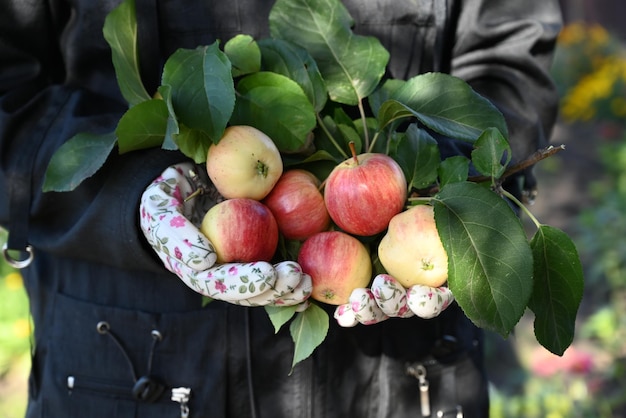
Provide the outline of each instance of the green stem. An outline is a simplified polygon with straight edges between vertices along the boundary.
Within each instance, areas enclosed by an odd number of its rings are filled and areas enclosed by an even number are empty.
[[[499,189],[500,193],[515,203],[532,221],[538,229],[541,228],[542,225],[538,220],[523,203],[522,203],[513,195],[509,192],[505,190],[502,188]]]
[[[320,126],[331,142],[344,158],[348,159],[348,154],[341,148],[332,135],[321,118],[319,114],[315,114],[318,121],[318,125]]]
[[[371,143],[367,149],[367,152],[372,152],[373,149],[377,141],[380,136],[380,131],[379,131],[375,133]],[[387,151],[388,153],[388,150]]]
[[[361,116],[362,126],[363,124],[364,139],[365,145],[364,149],[368,150],[370,149],[370,145],[369,134],[367,127],[367,122],[366,117],[365,110],[363,106],[363,102],[364,101],[360,100],[358,102],[358,106],[359,112]]]

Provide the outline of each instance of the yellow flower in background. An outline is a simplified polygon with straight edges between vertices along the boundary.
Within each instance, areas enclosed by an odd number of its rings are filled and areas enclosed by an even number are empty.
[[[587,35],[588,39],[592,45],[603,45],[607,44],[610,40],[610,36],[607,30],[603,27],[597,24],[595,24],[588,27],[587,31]]]
[[[626,115],[626,59],[624,46],[601,25],[576,22],[565,26],[559,36],[557,49],[560,53],[555,61],[553,73],[562,93],[561,114],[567,122],[588,122],[593,120],[612,119],[622,120]]]
[[[15,272],[11,272],[13,273],[10,273],[4,277],[6,287],[11,290],[20,290],[23,288],[23,284],[22,277],[19,273]]]
[[[576,22],[565,26],[561,31],[558,38],[558,43],[563,46],[568,46],[579,43],[586,40],[587,37],[586,28],[584,24],[580,22]]]
[[[32,328],[31,323],[27,318],[21,318],[16,320],[13,324],[14,333],[17,338],[26,338],[30,336],[32,332]]]

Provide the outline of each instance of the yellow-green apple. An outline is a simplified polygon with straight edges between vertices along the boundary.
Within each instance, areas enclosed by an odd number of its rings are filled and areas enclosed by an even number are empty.
[[[225,200],[215,205],[205,214],[200,229],[213,245],[217,255],[217,263],[238,262],[270,261],[276,250],[278,242],[278,229],[276,221],[268,208],[257,200],[243,198],[234,198]]]
[[[384,231],[387,227],[391,218],[398,213],[403,210],[407,197],[407,183],[403,172],[397,162],[387,155],[380,153],[365,153],[357,156],[353,150],[353,156],[336,166],[328,176],[324,189],[324,197],[327,209],[334,223],[346,232],[361,236],[370,236]]]
[[[275,185],[283,171],[283,164],[279,150],[271,139],[261,131],[251,126],[237,125],[226,128],[224,134],[217,144],[212,144],[209,148],[207,156],[206,166],[209,177],[221,195],[228,199],[235,198],[249,198],[257,200],[263,199]]]
[[[327,230],[330,224],[330,218],[327,211],[322,194],[319,189],[320,181],[311,172],[301,169],[293,169],[284,172],[274,187],[262,202],[271,210],[278,224],[279,229],[285,238],[296,240],[304,240],[315,233]]]
[[[313,235],[304,241],[298,255],[298,262],[302,268],[303,272],[311,276],[313,287],[311,297],[316,300],[333,305],[347,304],[351,293],[355,288],[364,288],[369,284],[372,273],[372,266],[369,253],[365,246],[356,238],[341,231],[325,231]]]
[[[391,219],[388,230],[379,243],[378,252],[379,260],[388,273],[396,279],[406,288],[418,284],[433,287],[439,287],[446,282],[448,274],[448,258],[439,236],[436,226],[433,207],[429,205],[417,205],[398,214]]]

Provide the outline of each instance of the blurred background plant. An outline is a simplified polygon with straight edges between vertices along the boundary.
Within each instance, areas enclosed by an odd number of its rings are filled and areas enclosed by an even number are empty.
[[[566,123],[589,122],[616,123],[622,126],[626,115],[626,55],[621,41],[599,24],[587,24],[580,21],[565,26],[560,34],[553,67],[553,74],[561,96],[561,116]]]
[[[550,193],[546,207],[530,208],[545,223],[554,224],[547,218],[554,217],[575,241],[585,270],[585,294],[578,318],[576,339],[563,357],[556,357],[532,343],[532,318],[524,318],[511,342],[520,364],[517,372],[509,370],[505,380],[492,385],[492,418],[538,417],[563,418],[609,418],[626,417],[626,276],[626,241],[623,237],[626,226],[626,76],[626,48],[619,38],[599,24],[575,22],[565,26],[559,38],[553,69],[553,75],[561,96],[560,118],[553,143],[563,140],[567,145],[566,151],[539,164],[536,171],[541,189]]]
[[[26,401],[26,382],[30,364],[30,339],[32,328],[29,317],[28,303],[21,276],[18,272],[8,266],[0,256],[0,394],[0,418],[15,418],[24,416]],[[6,231],[0,229],[0,245],[4,244],[6,237]]]

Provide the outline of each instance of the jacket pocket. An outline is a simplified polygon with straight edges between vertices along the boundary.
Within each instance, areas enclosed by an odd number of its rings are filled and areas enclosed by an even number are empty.
[[[225,335],[225,314],[223,310],[209,308],[179,313],[158,314],[93,304],[61,294],[56,294],[54,316],[47,340],[40,342],[47,346],[47,355],[43,366],[41,390],[39,396],[43,401],[43,413],[29,416],[57,417],[148,417],[155,418],[180,416],[181,404],[172,400],[172,390],[181,387],[189,388],[192,393],[190,418],[194,416],[194,401],[220,396],[219,382],[225,381],[225,342],[215,339],[215,335]],[[224,416],[220,402],[215,404],[215,416]],[[151,392],[153,382],[157,387],[157,392]]]

